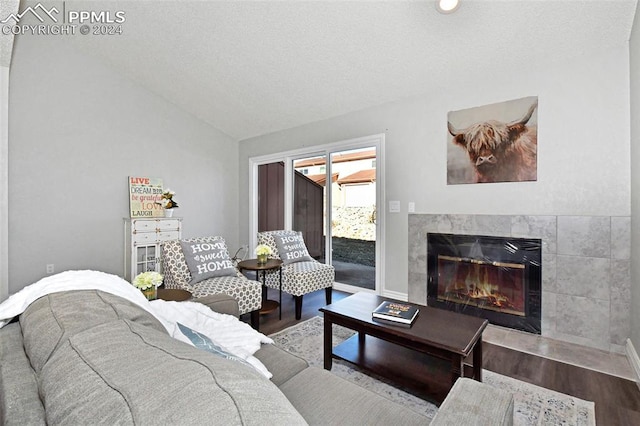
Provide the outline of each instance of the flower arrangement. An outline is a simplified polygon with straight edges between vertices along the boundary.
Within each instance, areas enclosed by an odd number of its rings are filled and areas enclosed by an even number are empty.
[[[257,246],[255,250],[255,254],[258,256],[267,256],[273,254],[272,250],[270,246],[263,244],[261,244]]]
[[[139,274],[134,278],[133,285],[139,289],[144,290],[149,288],[153,286],[157,287],[162,284],[163,280],[163,276],[157,272],[152,271],[150,272],[146,272]]]
[[[164,209],[171,209],[179,207],[177,202],[173,199],[174,194],[176,193],[168,188],[162,193],[162,198],[160,203]]]
[[[272,254],[272,250],[270,246],[263,244],[261,244],[256,247],[255,252],[257,256],[258,265],[259,264],[266,264],[268,259],[268,256]]]
[[[132,284],[137,288],[141,290],[147,299],[151,300],[155,299],[157,287],[161,285],[163,281],[163,277],[160,273],[151,271],[152,272],[145,272],[137,275],[134,279]]]

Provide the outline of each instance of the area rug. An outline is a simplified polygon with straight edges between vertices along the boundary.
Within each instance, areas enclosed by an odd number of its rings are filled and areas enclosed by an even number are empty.
[[[540,387],[483,369],[483,382],[512,393],[514,397],[514,424],[519,426],[540,425],[562,425],[595,426],[594,403]],[[438,408],[433,404],[394,387],[385,379],[374,375],[344,361],[334,359],[331,372],[335,374],[431,418],[436,414]],[[271,335],[276,345],[307,360],[310,365],[323,368],[323,319],[318,316]],[[333,345],[337,345],[353,335],[353,331],[343,327],[334,325],[333,330]]]

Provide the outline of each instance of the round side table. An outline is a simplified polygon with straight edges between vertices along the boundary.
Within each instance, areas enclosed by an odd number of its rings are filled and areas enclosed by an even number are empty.
[[[168,301],[185,301],[191,299],[192,295],[189,291],[181,289],[175,289],[157,288],[157,299]]]
[[[240,271],[247,270],[256,271],[256,281],[260,281],[259,276],[260,272],[262,272],[262,280],[263,298],[262,307],[260,310],[260,314],[266,314],[271,312],[277,308],[279,308],[279,320],[281,320],[282,304],[282,260],[278,259],[268,259],[265,264],[258,263],[257,259],[250,259],[239,262],[237,266]],[[277,270],[279,271],[279,301],[267,300],[266,274],[267,271]]]

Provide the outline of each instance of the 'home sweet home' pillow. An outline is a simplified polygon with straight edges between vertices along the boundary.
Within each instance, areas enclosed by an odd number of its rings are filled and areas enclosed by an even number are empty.
[[[279,255],[284,265],[286,265],[297,262],[306,261],[314,261],[309,254],[305,244],[301,232],[294,235],[274,235],[274,239],[278,250]]]
[[[190,284],[195,284],[201,281],[209,278],[225,276],[236,276],[236,270],[229,256],[226,244],[220,240],[212,242],[190,242],[182,241],[180,242],[187,265],[191,275]]]

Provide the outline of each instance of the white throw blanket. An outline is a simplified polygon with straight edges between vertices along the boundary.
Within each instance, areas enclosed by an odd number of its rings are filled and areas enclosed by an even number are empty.
[[[192,342],[181,333],[177,325],[178,322],[210,338],[212,342],[231,354],[248,362],[268,378],[272,376],[260,361],[253,356],[262,343],[273,343],[272,339],[258,332],[245,323],[230,315],[221,314],[213,311],[205,305],[194,302],[170,302],[159,300],[149,302],[139,290],[118,276],[96,271],[68,271],[47,277],[24,288],[0,304],[0,329],[21,313],[32,303],[39,298],[48,294],[72,290],[98,290],[124,298],[144,309],[160,321],[171,336],[193,346]]]
[[[182,333],[177,325],[179,323],[208,337],[217,345],[227,352],[246,361],[267,378],[271,378],[272,374],[266,368],[253,354],[259,349],[262,343],[272,344],[273,340],[252,328],[232,315],[221,314],[213,311],[201,303],[185,301],[181,302],[172,302],[161,300],[156,300],[149,303],[152,309],[152,313],[158,318],[173,337],[186,343],[193,345],[190,339]]]

